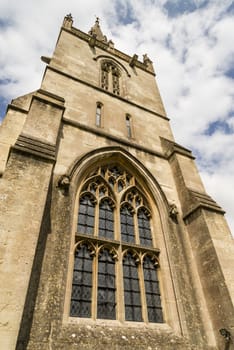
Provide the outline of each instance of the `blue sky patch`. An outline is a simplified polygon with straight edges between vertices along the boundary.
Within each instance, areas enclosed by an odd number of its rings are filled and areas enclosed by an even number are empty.
[[[136,17],[134,17],[132,8],[130,6],[126,1],[125,6],[119,1],[117,1],[115,5],[115,8],[118,20],[119,23],[125,25],[132,24],[130,23],[136,22]]]
[[[226,11],[226,13],[230,15],[233,14],[234,14],[234,3],[233,1]]]
[[[12,25],[13,21],[6,18],[0,18],[0,29],[3,30],[5,28],[10,27],[8,26]]]
[[[234,79],[234,63],[225,73],[226,76],[230,78]]]
[[[200,5],[197,5],[194,0],[169,0],[165,3],[164,7],[167,11],[169,17],[176,17],[182,14],[187,13],[193,12],[206,6],[207,5],[209,1],[208,0],[204,0]]]
[[[0,79],[0,85],[6,85],[13,82],[14,83],[14,81],[13,81],[9,78],[5,78],[7,79]]]
[[[204,132],[205,135],[211,136],[217,132],[218,131],[220,131],[225,134],[232,134],[233,132],[232,128],[229,126],[227,122],[218,120],[217,121],[210,123],[207,128]]]
[[[5,115],[7,106],[9,102],[4,98],[0,96],[0,121],[2,121],[2,120]]]

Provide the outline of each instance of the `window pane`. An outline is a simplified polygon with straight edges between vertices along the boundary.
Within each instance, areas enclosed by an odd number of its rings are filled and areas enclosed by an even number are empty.
[[[113,239],[114,239],[114,222],[113,209],[111,208],[108,200],[105,200],[100,203],[99,212],[99,236],[102,237]]]
[[[152,240],[150,224],[150,220],[147,216],[143,209],[139,209],[138,214],[138,226],[139,230],[140,242],[142,245],[148,246],[152,246]]]
[[[107,249],[104,249],[99,257],[98,264],[98,289],[97,312],[97,317],[103,319],[116,319],[115,310],[116,303],[115,300],[115,262],[113,258]]]
[[[162,323],[163,321],[160,294],[159,289],[159,285],[157,275],[157,271],[150,257],[146,256],[144,259],[143,267],[144,273],[145,289],[147,306],[148,314],[148,318],[149,322]]]
[[[95,207],[93,203],[91,202],[90,197],[87,195],[80,199],[79,209],[78,218],[78,225],[77,230],[79,233],[92,234],[93,234],[94,226]]]
[[[91,304],[92,282],[92,258],[88,249],[86,245],[83,245],[75,254],[73,277],[72,291],[71,302],[70,315],[77,317],[91,317]]]
[[[122,241],[129,242],[133,242],[134,244],[135,240],[134,227],[133,213],[131,213],[129,209],[126,206],[121,208],[121,214],[120,212],[121,220],[121,237]]]
[[[125,319],[129,321],[142,321],[141,305],[141,301],[139,283],[138,270],[135,259],[133,257],[129,252],[124,259],[123,265],[124,287],[125,314]]]

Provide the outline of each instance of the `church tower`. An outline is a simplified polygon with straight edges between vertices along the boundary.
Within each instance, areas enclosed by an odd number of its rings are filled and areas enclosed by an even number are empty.
[[[1,297],[0,348],[6,350],[22,349],[39,350],[60,349],[99,350],[184,350],[233,349],[234,327],[234,246],[222,209],[206,192],[202,183],[191,151],[178,144],[174,140],[155,79],[154,67],[146,53],[141,61],[136,54],[131,57],[115,48],[114,43],[103,35],[98,18],[88,34],[73,27],[72,15],[67,15],[64,19],[57,43],[52,57],[41,57],[46,66],[40,89],[15,99],[10,104],[0,130],[0,224],[1,236],[0,293]]]

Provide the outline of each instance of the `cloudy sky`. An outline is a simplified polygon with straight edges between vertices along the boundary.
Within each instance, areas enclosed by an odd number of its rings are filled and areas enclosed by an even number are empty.
[[[233,0],[73,0],[10,0],[1,0],[0,5],[0,118],[4,117],[6,106],[11,99],[39,88],[45,65],[39,60],[42,55],[48,56],[52,54],[63,18],[67,13],[72,13],[75,27],[87,32],[93,24],[96,16],[100,16],[102,31],[115,42],[115,47],[131,55],[137,53],[140,57],[146,52],[153,61],[161,93],[172,127],[177,142],[192,150],[197,159],[197,164],[208,193],[226,210],[226,217],[234,235],[234,114],[233,107],[234,85],[234,4]]]

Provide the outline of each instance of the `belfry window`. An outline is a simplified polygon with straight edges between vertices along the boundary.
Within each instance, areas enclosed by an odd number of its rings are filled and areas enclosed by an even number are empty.
[[[146,195],[139,185],[136,178],[121,166],[115,164],[107,166],[101,166],[86,177],[82,185],[79,197],[77,221],[77,230],[74,245],[74,260],[72,290],[70,306],[70,317],[98,319],[120,319],[121,321],[162,323],[163,321],[159,283],[157,274],[159,249],[154,246],[151,212]]]
[[[102,88],[111,92],[117,95],[120,95],[120,71],[116,64],[110,61],[103,61],[101,65],[101,86]]]

